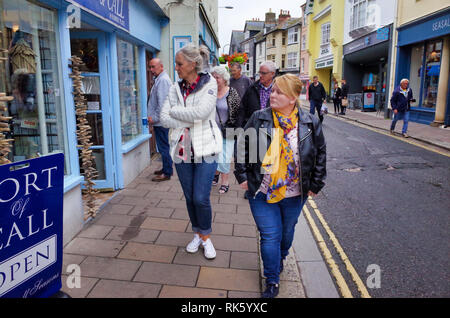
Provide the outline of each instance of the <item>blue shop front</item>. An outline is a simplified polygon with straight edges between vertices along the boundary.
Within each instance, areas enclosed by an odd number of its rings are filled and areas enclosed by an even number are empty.
[[[74,55],[80,57],[85,65],[83,72],[83,86],[88,108],[88,119],[92,132],[92,150],[99,175],[96,181],[96,187],[105,191],[115,191],[129,185],[150,163],[149,141],[151,137],[147,123],[147,102],[150,78],[147,66],[150,59],[160,50],[161,28],[168,22],[168,18],[154,0],[116,0],[112,1],[90,0],[44,0],[40,1],[16,0],[0,0],[0,46],[8,51],[0,65],[0,91],[14,97],[13,101],[7,103],[7,115],[13,118],[10,124],[11,133],[8,137],[14,140],[9,160],[13,162],[60,153],[64,153],[64,245],[76,235],[83,227],[82,175],[76,131],[76,118],[70,74],[69,59]]]
[[[396,85],[398,85],[401,79],[406,78],[410,80],[410,88],[412,89],[416,102],[412,104],[410,120],[416,122],[426,124],[430,124],[434,122],[449,124],[450,120],[450,93],[449,86],[443,83],[450,83],[448,80],[449,72],[448,66],[449,52],[450,48],[448,46],[450,34],[450,8],[432,15],[400,27],[398,30],[398,50],[396,66]]]

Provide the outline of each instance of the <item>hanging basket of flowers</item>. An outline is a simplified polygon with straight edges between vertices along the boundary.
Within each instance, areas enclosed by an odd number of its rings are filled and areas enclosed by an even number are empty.
[[[238,53],[236,52],[232,55],[223,54],[219,59],[220,63],[223,64],[228,63],[228,67],[231,67],[231,64],[236,62],[240,64],[244,64],[248,61],[248,57],[246,53]]]

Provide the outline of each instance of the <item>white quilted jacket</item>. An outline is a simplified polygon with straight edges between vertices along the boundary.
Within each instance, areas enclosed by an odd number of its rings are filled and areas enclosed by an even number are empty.
[[[163,105],[160,115],[161,124],[166,128],[170,128],[169,136],[170,150],[171,157],[174,159],[177,145],[182,134],[186,128],[190,128],[193,149],[196,158],[220,154],[222,151],[222,137],[221,132],[215,120],[216,114],[217,90],[217,82],[211,75],[207,74],[201,76],[209,76],[209,81],[204,86],[190,94],[185,103],[178,83],[173,84],[170,88],[168,96]]]

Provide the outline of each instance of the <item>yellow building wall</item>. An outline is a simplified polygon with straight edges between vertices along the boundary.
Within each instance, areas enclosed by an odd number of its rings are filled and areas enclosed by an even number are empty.
[[[398,0],[398,25],[400,26],[404,24],[437,12],[446,8],[450,7],[450,0]]]
[[[339,81],[342,77],[342,63],[343,49],[345,4],[345,0],[329,0],[325,1],[315,1],[312,14],[308,15],[308,21],[307,50],[309,57],[309,76],[312,81],[313,76],[317,75],[324,86],[328,94],[330,94],[330,72],[332,72],[332,77]],[[321,31],[321,25],[328,22],[331,22],[331,31],[330,36],[331,48],[333,56],[333,68],[315,69],[315,61],[320,55]],[[317,21],[313,21],[313,17],[328,7],[331,4],[331,12]]]

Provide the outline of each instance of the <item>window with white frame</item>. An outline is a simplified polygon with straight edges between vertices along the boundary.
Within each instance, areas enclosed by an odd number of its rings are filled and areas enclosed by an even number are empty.
[[[323,23],[321,27],[321,45],[326,45],[330,43],[330,38],[331,24],[329,23]]]
[[[262,46],[263,46],[261,42],[259,45],[259,56],[261,56],[263,54],[262,50]]]
[[[369,0],[352,0],[351,14],[350,25],[350,30],[354,30],[365,26],[367,21],[367,11]]]
[[[287,67],[290,68],[297,68],[298,66],[298,53],[296,52],[290,52],[292,53],[288,53],[288,60]]]
[[[301,49],[303,50],[306,50],[306,34],[305,34],[303,35],[302,36],[302,42],[301,47],[302,45]]]
[[[301,71],[304,72],[305,72],[305,60],[303,57],[301,60]]]
[[[288,31],[288,45],[298,43],[299,35],[299,27],[293,27],[295,28],[290,28]]]

